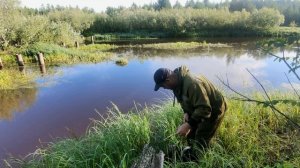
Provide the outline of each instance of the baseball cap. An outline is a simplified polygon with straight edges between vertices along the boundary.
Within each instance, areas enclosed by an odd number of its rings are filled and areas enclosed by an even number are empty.
[[[167,78],[171,73],[171,70],[170,70],[166,68],[159,68],[154,74],[154,80],[156,84],[154,90],[155,91],[156,91],[160,88]]]

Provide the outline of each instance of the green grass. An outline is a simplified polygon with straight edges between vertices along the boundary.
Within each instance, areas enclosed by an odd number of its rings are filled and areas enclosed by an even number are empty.
[[[193,49],[201,47],[231,47],[226,44],[216,43],[215,44],[207,43],[205,41],[203,42],[180,42],[168,43],[164,43],[146,44],[141,46],[144,48],[154,49],[171,50],[186,50]]]
[[[102,51],[111,47],[108,45],[101,45],[83,46],[78,49],[74,48],[65,48],[52,44],[38,43],[30,47],[25,51],[25,55],[29,56],[33,56],[40,52],[44,53],[45,58],[45,62],[49,64],[69,64],[85,62],[100,62],[105,60],[108,59],[111,54],[112,53],[104,52]],[[89,52],[88,49],[92,49]]]
[[[66,48],[53,44],[39,43],[35,43],[37,44],[32,45],[25,49],[19,50],[21,49],[12,49],[8,52],[4,52],[0,53],[0,56],[3,62],[4,66],[12,66],[16,65],[16,58],[13,53],[22,53],[25,65],[31,63],[37,62],[37,58],[34,57],[40,52],[43,52],[46,65],[57,64],[72,64],[77,63],[96,62],[100,62],[108,59],[111,57],[112,53],[106,51],[117,47],[110,45],[106,44],[84,45],[77,49],[75,48]]]
[[[72,167],[130,167],[134,161],[140,154],[144,145],[149,143],[156,149],[166,151],[168,144],[176,144],[181,147],[185,142],[180,138],[175,135],[176,129],[182,120],[182,113],[181,109],[177,104],[174,108],[169,101],[162,105],[158,105],[153,107],[147,107],[140,111],[123,114],[115,108],[107,119],[95,120],[93,126],[89,128],[85,136],[79,138],[60,140],[51,144],[49,148],[41,148],[27,157],[26,161],[20,161],[22,167],[38,168],[59,167],[63,168]],[[299,132],[280,116],[276,116],[268,109],[248,103],[230,100],[229,103],[229,109],[226,114],[223,122],[216,136],[212,142],[212,147],[204,153],[199,153],[200,158],[198,163],[183,163],[178,160],[172,163],[165,162],[165,167],[254,167],[299,167],[300,163],[300,137]],[[277,106],[284,111],[293,119],[299,123],[300,121],[300,107],[296,106],[281,104]]]
[[[130,32],[124,33],[126,32],[114,33],[110,33],[98,34],[94,35],[95,37],[95,41],[107,41],[121,39],[152,39],[161,38],[165,38],[170,36],[169,33],[157,32],[156,32],[138,31],[136,32]]]
[[[117,46],[108,44],[93,44],[89,45],[86,45],[80,46],[79,50],[89,52],[94,52],[105,51],[109,51],[109,50],[117,48]]]
[[[114,62],[117,63],[115,64],[122,66],[124,66],[128,64],[128,60],[124,58],[120,58]]]
[[[0,90],[8,89],[12,89],[25,88],[31,87],[34,85],[34,81],[36,77],[36,74],[32,73],[25,74],[20,72],[21,71],[7,69],[9,70],[4,69],[6,70],[0,70]]]
[[[283,37],[291,35],[300,35],[300,27],[280,27],[270,30],[270,32],[273,36],[277,37],[275,36],[281,36],[279,37],[283,36]]]

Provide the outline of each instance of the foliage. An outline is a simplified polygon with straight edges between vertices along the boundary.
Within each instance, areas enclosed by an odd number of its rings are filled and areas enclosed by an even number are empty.
[[[277,10],[264,8],[254,13],[246,12],[248,11],[232,12],[225,8],[215,9],[204,8],[206,9],[166,9],[158,11],[142,9],[126,9],[120,10],[112,15],[101,14],[97,16],[96,20],[91,27],[91,28],[85,31],[97,33],[136,32],[136,31],[157,32],[159,31],[175,35],[187,33],[199,33],[205,31],[222,30],[223,33],[226,30],[240,30],[249,31],[257,29],[265,29],[278,27],[283,21],[283,17]]]
[[[265,7],[269,8],[273,8],[279,10],[285,17],[285,21],[284,25],[289,25],[293,20],[296,24],[300,24],[300,19],[299,14],[300,16],[300,9],[299,11],[300,5],[300,1],[298,0],[249,0],[233,0],[229,3],[229,7],[230,11],[241,11],[245,9],[245,10],[250,11],[255,11],[256,9],[260,9]]]
[[[47,15],[41,14],[37,12],[31,12],[28,8],[26,13],[21,10],[25,9],[20,7],[18,1],[12,0],[1,0],[0,3],[0,49],[4,50],[11,46],[26,47],[31,44],[39,42],[44,42],[58,44],[68,46],[74,46],[75,41],[82,42],[82,38],[80,36],[80,32],[89,27],[92,22],[94,18],[94,14],[90,12],[84,10],[69,8],[71,9],[65,8],[59,11],[55,10],[47,13]]]
[[[57,45],[51,44],[41,43],[37,43],[33,45],[32,45],[26,50],[24,54],[29,57],[32,57],[36,55],[40,52],[44,54],[45,62],[49,64],[56,64],[60,63],[69,64],[81,62],[99,62],[109,58],[110,54],[112,53],[104,52],[100,50],[106,47],[99,47],[99,51],[96,47],[94,50],[90,51],[85,51],[83,46],[82,50],[74,48],[65,48]]]
[[[259,28],[268,29],[273,27],[277,27],[282,24],[284,23],[284,16],[280,14],[280,12],[279,11],[274,9],[262,8],[261,10],[257,11],[256,11],[252,14],[250,18],[250,22],[254,28]]]
[[[59,23],[60,22],[65,22],[69,24],[76,32],[81,32],[86,29],[89,28],[92,23],[93,23],[95,15],[93,13],[89,13],[77,8],[66,8],[68,9],[60,10],[55,10],[48,13],[49,20],[52,21]]]
[[[158,0],[157,4],[155,4],[155,9],[158,10],[164,9],[168,9],[172,8],[171,4],[169,0]]]
[[[2,50],[9,46],[9,45],[16,37],[16,30],[20,25],[20,23],[23,19],[18,11],[18,6],[19,4],[17,0],[0,0],[0,49],[2,49]]]
[[[128,64],[128,60],[124,58],[120,58],[114,62],[116,63],[116,64],[120,66],[124,66]]]
[[[105,51],[109,51],[109,50],[117,48],[118,47],[114,45],[104,44],[92,44],[90,45],[84,45],[80,46],[79,50],[84,51],[90,52]]]

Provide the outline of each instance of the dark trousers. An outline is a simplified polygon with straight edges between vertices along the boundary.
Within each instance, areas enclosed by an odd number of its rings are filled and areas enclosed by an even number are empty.
[[[211,140],[215,134],[217,129],[218,129],[224,117],[225,113],[227,109],[227,105],[225,101],[224,101],[220,107],[221,108],[215,109],[214,110],[213,108],[212,117],[208,119],[206,119],[202,122],[198,124],[196,128],[192,128],[191,132],[188,134],[187,138],[189,146],[190,146],[193,148],[195,148],[204,149],[208,147]],[[216,115],[214,117],[214,114],[218,114]]]

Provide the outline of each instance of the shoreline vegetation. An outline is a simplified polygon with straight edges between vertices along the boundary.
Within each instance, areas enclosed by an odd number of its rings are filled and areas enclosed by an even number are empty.
[[[283,37],[300,35],[300,20],[299,13],[300,1],[268,1],[264,0],[244,2],[245,1],[234,1],[214,4],[207,1],[188,1],[184,7],[179,2],[173,6],[166,0],[160,0],[156,3],[140,6],[134,4],[130,7],[107,8],[105,12],[97,13],[92,9],[55,6],[48,5],[39,9],[34,9],[21,6],[17,0],[0,0],[0,57],[5,67],[0,72],[0,90],[9,90],[34,86],[37,74],[26,74],[8,68],[17,65],[14,54],[22,54],[25,64],[37,64],[36,54],[40,52],[44,54],[46,66],[51,65],[83,63],[94,63],[109,60],[114,56],[114,50],[122,46],[103,44],[93,44],[122,39],[147,39],[217,37]],[[72,167],[129,167],[136,160],[145,144],[150,143],[156,150],[161,149],[166,153],[167,145],[174,144],[182,147],[186,144],[174,134],[178,125],[182,122],[182,111],[178,104],[174,107],[169,101],[138,111],[131,111],[125,114],[119,111],[117,107],[110,111],[108,118],[95,119],[93,123],[84,136],[67,139],[59,139],[51,143],[45,148],[40,148],[23,159],[4,160],[8,167],[19,165],[26,168],[55,167],[67,168]],[[165,162],[165,167],[300,167],[300,135],[299,130],[295,129],[281,116],[277,116],[267,108],[246,102],[229,100],[229,109],[215,139],[213,140],[212,147],[200,155],[199,163],[183,163],[177,160],[172,163]],[[199,47],[231,47],[226,44],[212,44],[204,42],[181,42],[135,45],[122,47],[141,47],[146,49],[169,50],[175,51],[195,49]],[[276,104],[295,121],[300,122],[300,107],[296,105],[282,104]],[[278,93],[274,96],[285,99],[291,97],[292,93]],[[128,63],[127,58],[120,57],[115,62],[122,66]],[[256,96],[263,97],[257,92]],[[35,94],[35,90],[29,93]]]
[[[171,101],[165,101],[160,105],[156,105],[137,111],[131,111],[125,114],[119,111],[117,107],[110,110],[109,115],[106,119],[102,118],[93,120],[93,125],[89,128],[84,136],[80,137],[65,139],[60,139],[55,142],[51,143],[45,148],[40,148],[23,159],[6,160],[6,164],[16,164],[26,168],[53,167],[130,167],[140,154],[144,145],[148,143],[157,150],[162,150],[166,153],[168,145],[173,144],[182,147],[187,144],[174,134],[178,125],[182,122],[182,111],[178,104],[173,108]],[[183,163],[178,159],[172,163],[168,162],[163,163],[165,167],[183,167],[187,166],[192,167],[296,167],[300,165],[300,135],[299,131],[290,125],[286,120],[279,116],[276,117],[271,110],[248,102],[229,100],[229,109],[221,126],[212,142],[212,146],[205,152],[199,154],[200,158],[198,163]],[[288,111],[288,115],[294,120],[299,121],[300,110],[298,105],[277,104],[284,111]],[[282,98],[291,97],[289,93],[277,93],[274,95]],[[258,98],[263,95],[255,94]]]
[[[199,30],[199,32],[184,32],[186,33],[173,34],[169,32],[149,32],[141,31],[122,33],[122,32],[95,34],[93,35],[95,42],[111,42],[115,40],[129,40],[133,39],[138,40],[164,39],[183,38],[199,38],[204,37],[211,38],[228,37],[226,38],[253,37],[261,37],[278,38],[291,36],[296,35],[300,35],[300,27],[289,27],[279,26],[281,27],[276,27],[264,30],[239,30],[241,29],[233,30]],[[85,38],[85,43],[91,43],[91,36]]]
[[[40,51],[42,54],[43,52],[46,65],[70,64],[81,63],[93,63],[105,61],[110,60],[114,55],[114,50],[118,48],[134,48],[151,49],[174,50],[182,50],[195,49],[201,47],[232,47],[228,44],[224,43],[206,43],[206,41],[200,42],[190,42],[164,42],[147,44],[137,45],[124,45],[102,44],[95,44],[83,45],[77,48],[66,48],[58,45],[43,43],[39,43],[32,45],[25,49],[15,49],[23,55],[23,59],[25,64],[31,64],[39,62],[36,57]],[[16,58],[15,54],[17,53],[13,47],[10,51],[0,52],[0,57],[5,67],[17,66]]]

